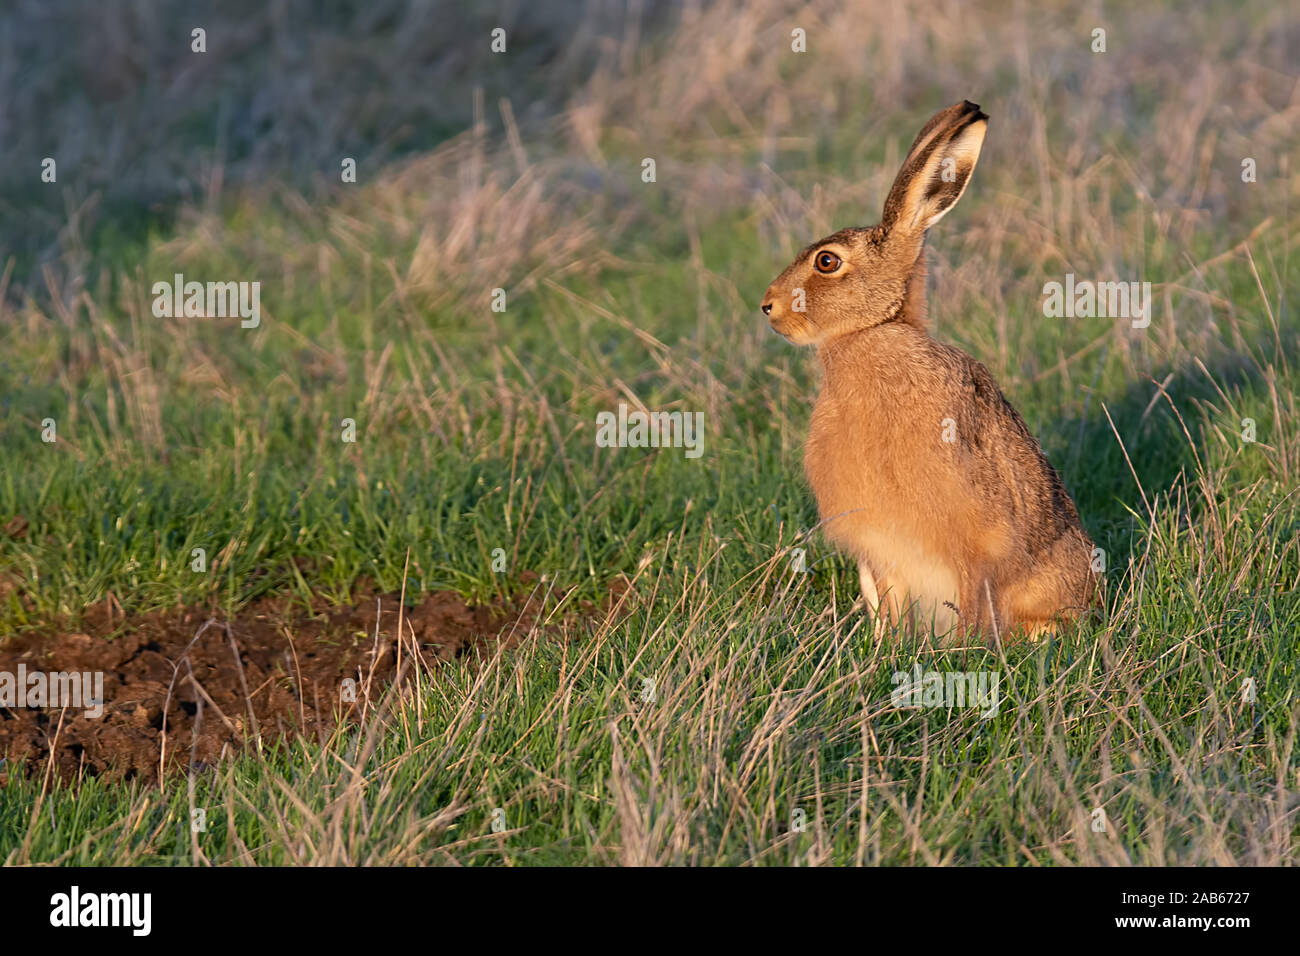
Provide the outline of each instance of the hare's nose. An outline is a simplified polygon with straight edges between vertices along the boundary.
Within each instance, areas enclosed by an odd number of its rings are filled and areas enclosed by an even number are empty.
[[[772,308],[772,304],[770,302],[766,302],[761,305],[761,311],[766,315],[770,316]]]

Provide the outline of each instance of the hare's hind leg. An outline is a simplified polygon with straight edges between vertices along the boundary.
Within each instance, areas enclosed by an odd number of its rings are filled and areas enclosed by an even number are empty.
[[[1095,596],[1095,582],[1089,566],[1090,553],[1073,540],[1063,537],[1048,553],[1048,559],[1026,576],[1011,582],[1004,587],[1010,624],[1023,628],[1031,640],[1055,634],[1060,624],[1077,618],[1093,603]]]
[[[1032,643],[1044,638],[1055,637],[1062,623],[1075,619],[1083,608],[1068,595],[1068,589],[1060,588],[1054,579],[1043,580],[1043,576],[1036,576],[1025,582],[1017,582],[1016,586],[1008,589],[1009,628],[1013,628]]]
[[[1020,626],[1024,628],[1027,638],[1031,643],[1035,643],[1042,638],[1046,637],[1050,638],[1055,636],[1059,622],[1053,620],[1031,622],[1022,622]]]

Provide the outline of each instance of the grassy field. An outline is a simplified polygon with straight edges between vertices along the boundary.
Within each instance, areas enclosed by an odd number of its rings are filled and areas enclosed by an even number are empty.
[[[600,35],[582,33],[580,3],[549,24],[521,24],[518,45],[496,57],[449,52],[441,71],[410,46],[349,102],[371,125],[352,133],[319,120],[334,48],[309,31],[302,47],[319,55],[283,114],[319,118],[292,156],[223,135],[222,109],[241,130],[238,88],[217,68],[179,84],[151,72],[110,108],[163,123],[152,187],[176,164],[199,186],[139,198],[130,176],[87,185],[68,162],[55,186],[36,179],[49,143],[31,143],[31,180],[0,195],[31,227],[4,229],[0,335],[0,634],[74,627],[85,607],[110,598],[133,614],[184,603],[230,613],[265,593],[346,602],[365,581],[394,593],[449,589],[483,602],[534,589],[548,602],[550,629],[515,648],[420,676],[326,743],[269,741],[209,772],[144,784],[58,784],[38,766],[0,786],[0,860],[13,864],[1294,864],[1300,835],[1300,550],[1297,281],[1287,262],[1297,234],[1295,22],[1276,3],[1115,5],[1085,16],[1070,6],[750,2],[676,6],[642,25],[620,4]],[[994,649],[875,639],[855,607],[856,570],[822,541],[800,458],[816,383],[815,359],[771,334],[757,308],[765,287],[806,243],[844,225],[872,225],[912,135],[932,112],[966,96],[992,117],[981,161],[963,201],[930,238],[932,330],[987,364],[1058,468],[1106,562],[1104,614],[1054,640]],[[1066,275],[1153,284],[1153,322],[1044,318],[1042,286]],[[154,317],[151,287],[178,272],[199,280],[261,281],[262,321]],[[704,451],[596,447],[595,415],[619,406],[704,413]],[[999,674],[999,709],[895,707],[892,674],[915,668]],[[249,19],[240,54],[276,79],[278,24]],[[378,66],[402,32],[396,3],[355,44]],[[463,45],[488,50],[491,16],[462,25]],[[51,139],[88,136],[70,111],[56,114]],[[356,184],[337,182],[340,157],[360,156]],[[430,127],[396,141],[384,132],[428,116]],[[408,57],[437,90],[401,81]],[[188,833],[192,807],[207,808],[208,831]],[[106,196],[97,217],[78,218],[96,189]],[[193,547],[210,555],[206,574],[190,570]],[[792,29],[806,30],[808,53],[791,52]],[[358,24],[337,12],[335,44]]]

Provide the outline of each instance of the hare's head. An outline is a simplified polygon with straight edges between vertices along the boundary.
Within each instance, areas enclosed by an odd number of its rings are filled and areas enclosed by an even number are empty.
[[[964,101],[935,114],[917,135],[885,202],[881,222],[874,227],[843,229],[805,248],[768,289],[761,307],[773,329],[798,345],[818,345],[843,334],[896,320],[923,323],[924,269],[921,259],[926,232],[958,201],[970,179],[984,139],[988,117],[974,104]]]

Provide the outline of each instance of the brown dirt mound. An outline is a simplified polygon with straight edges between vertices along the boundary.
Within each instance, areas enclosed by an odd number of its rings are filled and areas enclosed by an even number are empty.
[[[295,732],[322,737],[332,731],[341,717],[356,716],[369,700],[372,706],[396,673],[399,596],[366,593],[352,606],[317,605],[308,612],[282,598],[263,598],[231,617],[196,608],[169,609],[125,619],[102,604],[88,610],[77,633],[28,635],[0,645],[0,673],[46,671],[103,672],[103,714],[88,718],[82,708],[0,707],[0,776],[25,757],[27,772],[44,772],[53,753],[54,771],[65,782],[84,776],[155,781],[164,761],[168,770],[211,766],[258,735],[264,740]],[[471,607],[452,592],[422,593],[402,614],[404,670],[412,658],[412,632],[423,665],[432,670],[477,648],[490,654],[498,644],[512,645],[534,630],[542,609],[537,596],[501,605]],[[345,677],[355,682],[355,703],[343,702]]]

